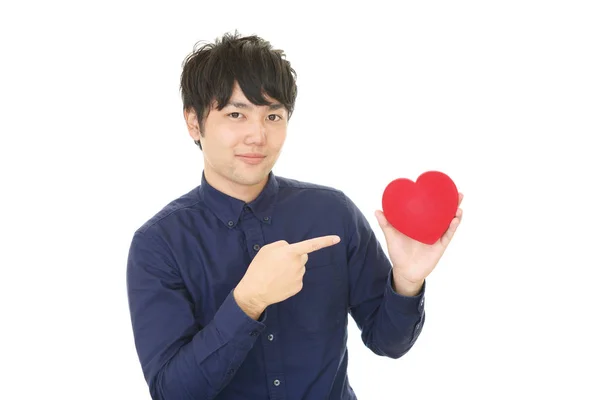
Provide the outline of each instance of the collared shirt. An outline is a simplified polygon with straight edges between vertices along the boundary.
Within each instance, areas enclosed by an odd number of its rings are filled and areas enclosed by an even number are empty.
[[[203,171],[201,185],[167,205],[134,233],[127,262],[127,288],[135,344],[143,372],[153,399],[170,400],[215,399],[237,400],[256,399],[285,400],[316,399],[356,399],[348,375],[347,327],[349,317],[353,318],[360,330],[363,343],[376,355],[397,359],[409,351],[419,336],[425,319],[424,306],[425,285],[417,296],[402,296],[392,289],[392,266],[365,217],[353,202],[341,190],[276,176],[271,172],[266,186],[254,201],[247,203],[224,194],[208,184]],[[309,254],[301,291],[285,300],[269,306],[257,321],[251,318],[234,301],[233,291],[262,245],[281,240],[291,243],[330,234],[338,235],[342,242]]]

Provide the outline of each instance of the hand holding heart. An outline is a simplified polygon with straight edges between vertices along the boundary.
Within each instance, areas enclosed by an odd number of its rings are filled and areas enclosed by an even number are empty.
[[[444,253],[461,221],[463,210],[459,208],[464,195],[458,192],[453,182],[444,174],[435,171],[431,171],[421,175],[416,183],[405,179],[399,179],[389,184],[383,195],[383,211],[376,211],[375,215],[386,239],[388,252],[393,268],[394,282],[404,282],[408,285],[420,285],[436,266]]]

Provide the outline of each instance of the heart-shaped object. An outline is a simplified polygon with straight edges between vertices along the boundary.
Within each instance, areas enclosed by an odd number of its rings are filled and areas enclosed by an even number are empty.
[[[416,182],[406,178],[399,178],[389,183],[383,192],[382,205],[384,215],[390,224],[399,231],[409,237],[420,242],[431,245],[438,241],[446,231],[457,212],[459,196],[457,187],[449,176],[439,171],[427,171],[419,176]]]

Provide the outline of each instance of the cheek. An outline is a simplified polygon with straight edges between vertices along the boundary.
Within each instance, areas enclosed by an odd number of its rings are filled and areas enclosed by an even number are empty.
[[[242,136],[235,127],[228,126],[224,126],[215,127],[211,132],[211,139],[215,146],[222,150],[230,149],[234,148],[241,140]]]
[[[230,147],[234,147],[239,144],[243,142],[247,132],[247,127],[245,128],[243,124],[239,123],[237,124],[230,124],[223,126],[221,130],[221,134],[222,142],[226,145]]]
[[[271,148],[277,149],[282,147],[286,138],[286,132],[284,131],[275,131],[271,133],[270,132],[269,143]]]

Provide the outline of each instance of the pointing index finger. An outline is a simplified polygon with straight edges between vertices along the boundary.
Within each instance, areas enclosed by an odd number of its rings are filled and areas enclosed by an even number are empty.
[[[336,235],[327,235],[306,240],[289,245],[292,249],[292,250],[299,254],[307,254],[321,249],[327,247],[334,245],[340,242],[340,237]]]

